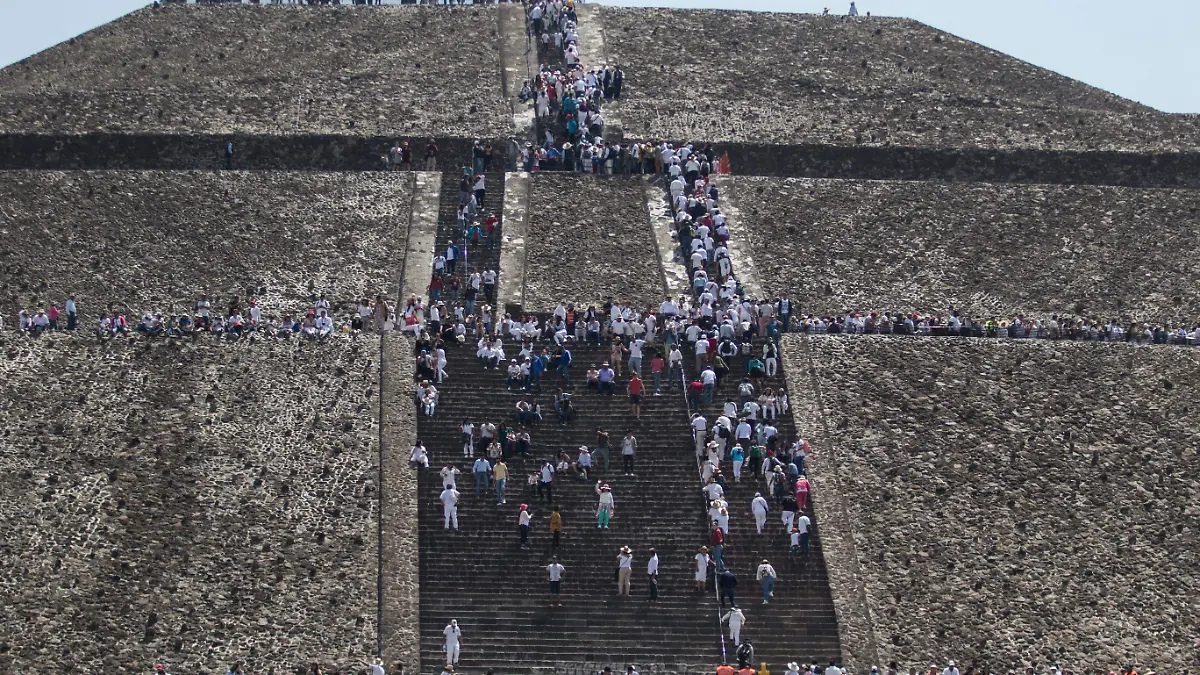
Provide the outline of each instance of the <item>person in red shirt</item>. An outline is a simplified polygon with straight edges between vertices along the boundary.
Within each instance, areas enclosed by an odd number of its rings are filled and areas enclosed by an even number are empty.
[[[694,380],[687,385],[687,393],[689,404],[691,409],[696,410],[700,409],[701,398],[704,388],[702,381]]]
[[[640,419],[640,407],[643,391],[643,381],[634,372],[627,385],[627,389],[630,399],[631,409],[636,419]]]
[[[712,558],[719,572],[723,567],[723,556],[724,532],[714,520],[712,531],[710,538],[710,543],[712,550]]]

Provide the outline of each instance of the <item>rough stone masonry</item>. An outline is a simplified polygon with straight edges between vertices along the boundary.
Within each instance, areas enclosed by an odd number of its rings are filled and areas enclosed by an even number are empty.
[[[347,663],[374,652],[376,638],[377,486],[378,421],[373,399],[378,395],[379,342],[371,337],[325,343],[187,341],[102,343],[58,334],[30,340],[0,334],[0,373],[5,384],[0,397],[0,484],[5,498],[0,504],[0,671],[143,673],[165,659],[176,672],[197,673],[242,659],[253,672],[290,671],[300,662]]]
[[[1054,313],[1190,325],[1200,317],[1200,292],[1193,281],[1200,275],[1200,191],[1047,185],[950,184],[929,182],[784,179],[739,176],[732,180],[732,198],[738,205],[764,287],[773,296],[788,293],[798,312],[843,316],[845,312],[895,312],[948,313],[953,308],[976,317],[1025,315],[1045,319]]]
[[[394,299],[412,195],[412,173],[84,172],[32,172],[0,173],[0,230],[5,244],[0,249],[0,310],[9,321],[19,309],[31,310],[75,295],[86,327],[112,303],[115,309],[138,316],[144,311],[190,312],[199,293],[207,293],[215,308],[225,309],[231,297],[257,298],[266,316],[309,309],[319,293],[350,310],[357,299],[382,293]]]
[[[1159,671],[1178,672],[1199,660],[1192,632],[1200,619],[1194,588],[1200,542],[1197,527],[1200,463],[1193,384],[1200,378],[1200,354],[1196,350],[1125,345],[866,336],[855,338],[788,336],[783,345],[791,389],[809,403],[796,406],[797,427],[813,441],[818,507],[846,504],[850,519],[837,537],[853,536],[856,558],[828,558],[839,615],[865,594],[867,629],[857,622],[846,652],[873,655],[878,663],[939,663],[951,657],[994,673],[1040,663],[1079,670],[1151,663]],[[863,657],[852,666],[863,671],[872,663]]]

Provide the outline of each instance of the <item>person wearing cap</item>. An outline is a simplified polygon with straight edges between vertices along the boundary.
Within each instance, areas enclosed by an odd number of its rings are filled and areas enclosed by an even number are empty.
[[[647,601],[651,604],[657,604],[658,592],[658,582],[659,558],[654,547],[649,548],[650,557],[647,564],[648,584],[648,590],[649,596]]]
[[[766,522],[769,505],[767,501],[760,492],[756,492],[755,496],[751,503],[752,512],[755,518],[757,533],[761,535]]]
[[[754,658],[754,647],[748,638],[737,648],[736,653],[739,668],[738,675],[755,675],[755,672],[750,665]]]
[[[617,558],[618,563],[617,578],[617,595],[630,596],[630,581],[632,570],[632,564],[633,558],[631,549],[627,546],[623,546]]]
[[[763,604],[768,604],[771,597],[773,597],[773,589],[776,578],[776,571],[767,559],[763,559],[757,570],[756,579],[761,582],[763,594]]]
[[[785,675],[799,675],[800,671],[800,665],[796,662],[790,662],[786,665],[788,669]]]
[[[953,660],[949,660],[947,667],[942,670],[942,675],[960,675],[960,672],[956,665],[956,662]]]
[[[446,654],[446,660],[449,665],[457,665],[460,656],[461,646],[461,632],[456,619],[452,619],[448,625],[443,629],[444,641],[444,650]]]
[[[732,606],[730,611],[721,616],[721,622],[728,622],[730,639],[733,645],[737,646],[741,644],[740,634],[746,618],[742,610],[736,606]]]
[[[598,503],[596,512],[597,520],[597,529],[608,529],[611,516],[615,508],[614,500],[610,486],[598,480],[595,489],[598,496]]]

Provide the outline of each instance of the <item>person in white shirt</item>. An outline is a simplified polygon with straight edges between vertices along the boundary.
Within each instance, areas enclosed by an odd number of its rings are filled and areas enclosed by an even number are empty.
[[[942,675],[960,675],[960,672],[956,665],[956,662],[953,660],[949,660],[947,667],[942,670]]]
[[[757,493],[752,501],[751,506],[752,512],[755,518],[757,533],[761,535],[766,522],[768,510],[768,503],[761,493]]]
[[[444,488],[456,488],[456,481],[457,477],[461,472],[452,464],[447,464],[440,472]]]
[[[443,503],[444,525],[444,529],[448,531],[452,522],[454,531],[458,531],[457,505],[460,494],[454,487],[450,486],[444,488],[440,495],[439,499]]]
[[[429,467],[428,454],[425,448],[418,439],[411,451],[410,456],[410,465],[419,468],[423,468],[427,469]]]
[[[728,622],[731,642],[736,646],[741,644],[740,636],[741,630],[746,621],[745,615],[741,609],[737,607],[732,607],[731,610],[721,617],[721,622]]]
[[[695,447],[697,456],[703,455],[705,451],[707,440],[706,436],[707,426],[707,421],[705,417],[697,413],[693,415],[692,422],[692,427],[695,438]]]
[[[776,578],[776,571],[768,560],[764,559],[757,569],[756,579],[761,582],[763,593],[763,604],[768,604],[771,597],[773,597],[773,589]]]
[[[694,556],[696,563],[695,581],[697,590],[703,592],[705,588],[707,577],[708,568],[711,560],[708,554],[708,547],[702,545],[697,554]]]
[[[456,620],[451,620],[449,624],[443,629],[443,634],[445,639],[444,648],[446,655],[446,660],[448,664],[458,665],[461,648],[461,631]]]
[[[848,16],[858,16],[859,14],[858,10],[856,6],[855,2],[851,2],[850,7],[848,12]],[[839,673],[834,673],[831,675],[842,675]],[[828,671],[825,672],[828,673]]]
[[[659,567],[659,559],[654,547],[649,548],[650,557],[647,566],[649,591],[648,604],[657,604],[658,589],[657,582]]]
[[[557,606],[561,606],[560,591],[562,577],[565,567],[559,563],[556,556],[546,568],[550,594],[552,603]]]

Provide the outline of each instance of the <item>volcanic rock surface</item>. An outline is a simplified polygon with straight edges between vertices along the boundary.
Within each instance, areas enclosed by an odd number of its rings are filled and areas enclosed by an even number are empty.
[[[303,662],[344,663],[374,653],[376,633],[378,340],[369,336],[317,345],[269,341],[225,343],[210,338],[173,342],[95,341],[56,334],[33,340],[0,334],[0,371],[6,384],[0,397],[0,479],[5,497],[0,503],[0,637],[0,671],[144,673],[163,662],[170,671],[197,673],[243,659],[251,672],[292,671]]]
[[[394,299],[399,285],[397,260],[403,255],[411,198],[411,174],[362,173],[6,172],[0,175],[0,311],[12,322],[16,311],[56,302],[61,310],[68,296],[74,294],[85,326],[111,303],[135,318],[145,311],[190,311],[197,296],[206,292],[215,309],[225,310],[231,298],[250,296],[257,298],[265,316],[307,309],[319,293],[349,308],[360,297],[374,298],[379,292]]]
[[[775,13],[603,7],[605,42],[609,60],[621,65],[626,76],[619,110],[627,137],[782,144],[891,145],[927,147],[979,147],[1005,149],[1169,151],[1182,148],[1196,149],[1200,141],[1194,118],[1165,114],[908,19],[826,16]]]
[[[418,135],[498,137],[509,132],[511,119],[502,91],[495,7],[328,7],[167,5],[159,9],[145,8],[31,57],[0,72],[0,131],[28,133],[139,132],[188,134],[207,133]]]
[[[759,274],[768,294],[788,293],[800,312],[831,313],[881,311],[948,312],[952,307],[976,317],[1030,315],[1044,318],[1054,313],[1083,314],[1194,325],[1200,315],[1200,292],[1193,281],[1200,276],[1200,193],[1192,190],[1156,190],[1102,187],[752,178],[738,177],[733,180],[732,199],[739,207]]]
[[[819,406],[797,405],[797,424],[814,442],[819,507],[840,501],[848,507],[879,662],[940,663],[950,656],[993,673],[1036,663],[1109,670],[1129,664],[1153,664],[1158,671],[1177,672],[1197,662],[1193,630],[1200,620],[1197,598],[1200,433],[1192,384],[1200,379],[1200,351],[1123,345],[874,336],[803,338],[789,335],[783,346],[786,360],[808,376],[790,384],[804,398],[818,397]]]
[[[646,205],[644,183],[639,179],[555,173],[533,175],[530,190],[526,273],[525,308],[535,311],[546,311],[554,308],[561,299],[578,306],[599,305],[609,296],[639,308],[656,307],[665,291],[662,271]]]

